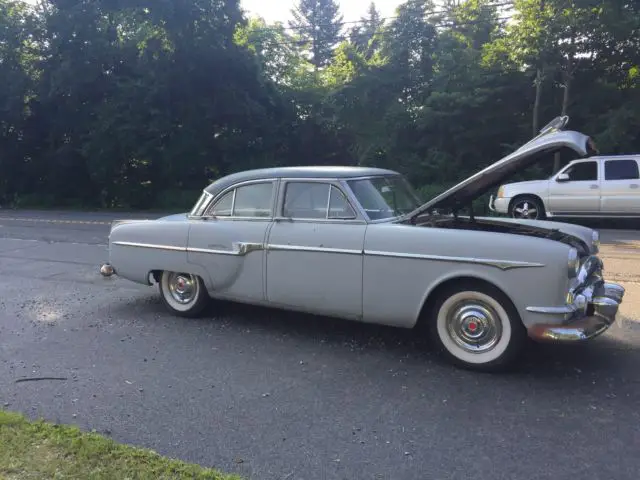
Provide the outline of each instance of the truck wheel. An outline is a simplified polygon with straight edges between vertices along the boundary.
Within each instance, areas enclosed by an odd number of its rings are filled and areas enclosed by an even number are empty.
[[[454,364],[466,369],[485,371],[502,371],[514,365],[522,351],[526,340],[526,330],[512,302],[498,289],[480,282],[463,282],[454,285],[441,292],[433,306],[430,317],[430,337],[441,354]]]
[[[184,317],[195,317],[199,315],[207,305],[209,298],[205,285],[201,278],[193,274],[163,271],[160,279],[159,286],[160,294],[164,304],[173,314]]]
[[[534,220],[543,220],[546,216],[544,206],[540,200],[533,196],[521,196],[523,197],[518,197],[512,201],[509,207],[509,214],[512,218]]]

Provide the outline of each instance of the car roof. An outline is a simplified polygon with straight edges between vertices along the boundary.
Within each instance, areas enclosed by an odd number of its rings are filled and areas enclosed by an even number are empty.
[[[396,171],[385,169],[370,167],[346,166],[296,166],[292,167],[277,167],[248,170],[235,173],[225,176],[215,181],[203,190],[214,196],[220,192],[236,183],[254,180],[265,179],[288,178],[321,178],[332,179],[336,178],[343,179],[373,176],[390,175],[400,175]]]
[[[612,160],[621,159],[619,160],[629,159],[640,160],[640,154],[613,154],[609,155],[605,154],[599,154],[597,155],[593,155],[591,156],[578,158],[571,161],[570,163],[574,163],[580,161],[587,161],[592,160],[590,161],[605,160]]]

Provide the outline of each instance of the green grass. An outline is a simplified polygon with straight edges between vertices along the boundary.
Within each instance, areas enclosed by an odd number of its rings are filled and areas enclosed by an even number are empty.
[[[226,475],[214,470],[163,457],[152,451],[119,444],[109,439],[94,433],[83,433],[77,427],[56,425],[39,420],[32,422],[18,414],[0,410],[0,480],[41,478],[54,479],[117,479],[121,480],[134,479],[195,479],[240,480],[238,476]]]

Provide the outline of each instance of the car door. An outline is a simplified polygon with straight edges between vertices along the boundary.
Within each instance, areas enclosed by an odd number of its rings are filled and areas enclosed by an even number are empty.
[[[548,210],[555,215],[564,215],[585,214],[590,215],[600,213],[600,185],[599,162],[594,159],[572,162],[550,179],[549,183]]]
[[[603,160],[604,173],[604,177],[601,183],[601,210],[602,214],[629,214],[636,215],[640,213],[640,173],[637,159],[631,158],[607,158]]]
[[[367,224],[350,202],[340,183],[326,180],[293,179],[283,181],[280,189],[278,213],[269,233],[266,258],[267,300],[274,304],[298,309],[311,313],[332,315],[359,320],[362,314],[362,282],[363,246]]]
[[[264,269],[266,238],[268,229],[272,222],[277,190],[277,180],[271,179],[246,182],[232,187],[223,192],[214,200],[201,219],[193,220],[190,229],[188,248],[188,262],[202,265],[208,272],[211,280],[209,288],[216,297],[242,300],[252,302],[261,302],[265,299],[264,279]]]

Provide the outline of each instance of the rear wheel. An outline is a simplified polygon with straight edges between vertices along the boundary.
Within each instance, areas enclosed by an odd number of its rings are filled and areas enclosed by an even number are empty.
[[[160,294],[164,304],[173,314],[185,317],[194,317],[200,314],[207,305],[209,298],[205,285],[201,278],[193,274],[163,271],[160,279],[159,286]]]
[[[465,282],[448,288],[440,293],[431,310],[430,326],[430,336],[439,351],[453,363],[466,369],[489,371],[500,371],[512,366],[519,357],[526,340],[526,330],[514,306],[506,296],[496,288],[479,282]]]
[[[522,196],[513,200],[509,208],[509,215],[513,218],[521,219],[540,220],[544,219],[546,216],[542,202],[537,198],[533,196]]]

